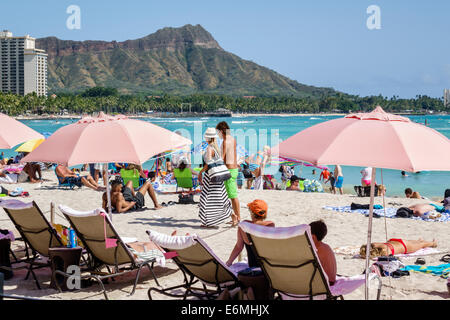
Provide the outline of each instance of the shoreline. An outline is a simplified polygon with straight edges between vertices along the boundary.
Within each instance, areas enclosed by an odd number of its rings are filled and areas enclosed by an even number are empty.
[[[229,117],[235,118],[256,117],[319,117],[342,116],[348,115],[345,113],[231,113],[231,115],[225,115],[219,114],[215,115],[210,113],[169,113],[171,114],[163,113],[155,113],[153,114],[123,114],[126,116],[133,118],[185,118],[208,117],[212,118]],[[68,114],[66,115],[21,115],[14,117],[17,120],[65,120],[69,119],[74,120],[82,119],[82,116],[75,114]],[[427,114],[423,113],[393,113],[397,115],[410,116],[441,115],[449,115],[446,113]]]

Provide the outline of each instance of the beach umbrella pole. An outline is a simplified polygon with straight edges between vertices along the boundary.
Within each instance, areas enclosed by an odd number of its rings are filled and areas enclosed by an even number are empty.
[[[108,211],[110,218],[111,222],[112,220],[112,215],[111,198],[110,190],[109,177],[109,171],[107,166],[106,168],[106,179],[107,183],[106,188],[107,195],[108,207]]]
[[[368,300],[369,296],[369,289],[368,285],[369,275],[370,251],[371,247],[372,229],[373,214],[374,206],[375,180],[376,176],[376,168],[372,168],[371,186],[370,191],[370,195],[369,218],[368,226],[367,241],[366,249],[365,278],[365,300]]]

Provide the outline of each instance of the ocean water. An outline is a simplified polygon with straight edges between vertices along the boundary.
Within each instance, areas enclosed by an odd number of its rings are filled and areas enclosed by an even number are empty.
[[[313,125],[340,117],[341,116],[258,116],[223,118],[146,118],[141,120],[150,122],[170,130],[180,130],[198,145],[201,141],[203,132],[209,127],[215,127],[219,121],[227,121],[232,129],[242,137],[245,133],[245,139],[238,138],[238,142],[246,148],[252,154],[265,145],[275,146],[280,140],[285,140],[296,133]],[[434,172],[408,173],[409,177],[402,177],[400,171],[394,170],[382,169],[383,181],[387,188],[387,196],[403,196],[404,189],[409,187],[427,197],[443,197],[445,188],[450,188],[450,172]],[[425,116],[409,116],[412,121],[424,124],[425,118],[430,126],[450,138],[450,115],[429,115]],[[47,132],[52,133],[63,126],[73,123],[76,120],[62,119],[60,120],[25,120],[21,122],[41,133]],[[355,167],[343,166],[344,180],[344,190],[354,193],[353,186],[360,185],[361,176],[360,171],[363,167]],[[320,170],[316,168],[316,175],[311,174],[313,168],[297,166],[295,170],[296,174],[304,178],[319,178]],[[279,180],[278,166],[266,169],[274,173]],[[2,150],[7,157],[16,154],[11,150]],[[381,183],[381,171],[377,169],[377,182]],[[154,162],[150,161],[144,164],[144,168],[149,169]],[[330,169],[335,169],[331,164]]]

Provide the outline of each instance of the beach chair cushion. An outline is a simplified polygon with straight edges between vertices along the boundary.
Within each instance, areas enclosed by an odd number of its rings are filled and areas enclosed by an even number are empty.
[[[196,235],[188,236],[172,236],[164,234],[154,231],[148,231],[149,238],[153,242],[164,248],[171,250],[176,250],[185,249],[192,246],[196,244],[195,240],[197,237]]]

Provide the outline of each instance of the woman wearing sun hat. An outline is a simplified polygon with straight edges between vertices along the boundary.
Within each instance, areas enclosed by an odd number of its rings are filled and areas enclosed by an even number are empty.
[[[199,174],[199,182],[202,186],[200,197],[199,210],[199,217],[202,223],[202,227],[215,227],[228,219],[231,215],[231,203],[227,195],[224,183],[222,182],[212,182],[208,173],[208,165],[215,157],[220,156],[220,150],[217,144],[217,140],[218,136],[215,128],[208,128],[205,133],[204,137],[208,145],[203,156],[204,165]]]
[[[231,266],[235,260],[245,247],[247,252],[248,262],[249,267],[259,267],[256,258],[253,253],[250,246],[250,242],[247,237],[247,236],[241,228],[238,228],[237,241],[229,258],[227,262],[227,266]],[[266,221],[267,216],[268,212],[268,207],[267,203],[263,200],[256,199],[252,202],[247,204],[250,212],[251,220],[245,220],[248,222],[255,224],[264,226],[275,227],[274,222],[270,221]]]

